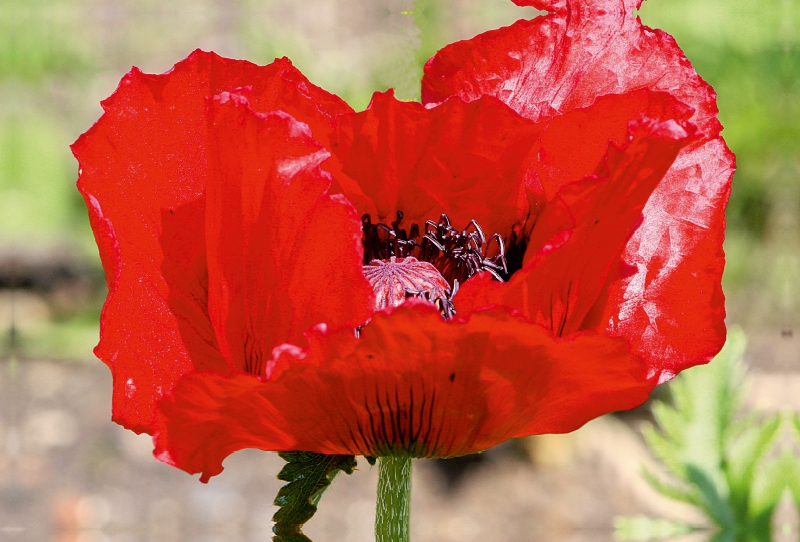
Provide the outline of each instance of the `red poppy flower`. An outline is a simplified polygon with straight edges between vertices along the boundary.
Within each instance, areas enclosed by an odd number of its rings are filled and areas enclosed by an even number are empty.
[[[671,37],[632,18],[636,0],[531,0],[526,3],[551,13],[445,47],[426,65],[422,104],[397,101],[390,92],[376,94],[366,112],[355,112],[337,97],[313,85],[284,58],[264,67],[197,51],[164,75],[147,75],[134,68],[104,105],[105,115],[72,146],[81,166],[79,187],[86,200],[109,286],[97,353],[114,375],[113,419],[134,431],[154,434],[157,458],[207,478],[222,471],[222,459],[237,449],[298,450],[335,454],[453,456],[482,450],[512,437],[574,430],[597,415],[642,404],[654,385],[695,364],[707,362],[724,343],[724,301],[720,285],[725,208],[734,161],[721,137],[713,90],[696,74]]]

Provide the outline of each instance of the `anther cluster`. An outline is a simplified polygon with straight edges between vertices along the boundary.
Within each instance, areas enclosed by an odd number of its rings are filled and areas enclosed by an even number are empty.
[[[503,281],[509,274],[506,258],[506,248],[502,236],[496,233],[487,238],[479,224],[473,219],[463,231],[454,228],[447,214],[442,214],[438,222],[427,220],[422,233],[418,224],[411,224],[408,230],[401,227],[404,214],[398,210],[396,220],[389,226],[382,223],[373,224],[369,214],[362,215],[362,229],[364,252],[364,273],[376,291],[376,309],[400,305],[406,297],[413,296],[421,297],[437,305],[446,319],[456,314],[451,301],[461,283],[480,271],[487,271],[498,280]]]

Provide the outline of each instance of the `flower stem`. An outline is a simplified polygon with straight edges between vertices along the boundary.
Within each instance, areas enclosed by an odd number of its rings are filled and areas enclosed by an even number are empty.
[[[411,470],[411,457],[379,457],[377,500],[375,528],[376,542],[409,542],[410,502]]]

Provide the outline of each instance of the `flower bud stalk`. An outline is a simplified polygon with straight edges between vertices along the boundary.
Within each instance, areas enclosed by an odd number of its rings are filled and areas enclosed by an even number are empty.
[[[411,471],[411,457],[403,457],[385,456],[378,459],[378,469],[379,475],[377,493],[377,501],[375,527],[376,542],[409,542]]]

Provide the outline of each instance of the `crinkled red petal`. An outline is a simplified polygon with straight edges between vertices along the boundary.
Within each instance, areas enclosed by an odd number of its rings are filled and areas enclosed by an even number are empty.
[[[252,111],[245,97],[226,93],[216,97],[209,105],[210,129],[210,158],[206,205],[206,232],[209,276],[208,309],[222,353],[232,367],[257,375],[262,375],[275,347],[284,344],[304,345],[303,333],[311,326],[322,323],[332,328],[349,327],[351,331],[368,320],[374,307],[373,291],[362,272],[361,222],[353,207],[343,198],[329,196],[330,176],[318,167],[329,155],[312,136],[308,127],[282,112],[259,114]]]
[[[683,149],[643,210],[643,221],[624,248],[621,260],[613,265],[603,296],[606,302],[593,308],[585,326],[600,325],[628,338],[637,352],[649,358],[653,370],[664,381],[685,367],[710,360],[725,341],[724,300],[722,289],[724,217],[735,160],[720,135],[715,91],[700,78],[669,34],[643,26],[634,13],[642,0],[514,0],[520,5],[531,5],[551,12],[532,21],[523,21],[444,48],[426,64],[422,93],[424,103],[438,103],[454,95],[470,101],[486,95],[498,97],[524,116],[539,121],[594,103],[598,96],[623,93],[642,88],[666,92],[695,110],[690,119],[706,137]]]
[[[417,223],[424,228],[425,219],[438,220],[442,213],[448,214],[455,228],[464,228],[475,219],[488,234],[496,233],[509,234],[512,225],[527,217],[528,209],[524,160],[541,127],[521,117],[496,99],[486,97],[467,104],[457,98],[429,110],[417,103],[397,101],[391,92],[375,94],[369,108],[364,112],[341,117],[331,145],[333,154],[341,161],[343,172],[355,180],[373,204],[377,214],[372,221],[393,222],[397,211],[405,213],[404,225]],[[354,201],[361,213],[371,212]]]
[[[673,120],[661,121],[644,118],[629,123],[628,142],[622,149],[611,143],[594,174],[581,181],[564,184],[555,198],[549,202],[537,219],[546,233],[544,237],[534,226],[523,269],[514,274],[508,284],[486,282],[485,278],[466,282],[455,298],[456,310],[467,313],[486,305],[499,304],[517,309],[530,320],[547,327],[558,336],[568,335],[577,331],[599,297],[608,276],[630,236],[641,220],[642,209],[681,149],[692,142],[693,127],[679,124]],[[585,117],[584,111],[559,118],[558,132],[567,132],[566,125],[579,130]],[[557,246],[551,246],[553,224],[564,223],[567,217],[572,223],[566,239]],[[615,99],[595,104],[594,109],[602,103],[612,107]]]
[[[733,156],[719,137],[687,153],[679,154],[669,173],[654,192],[643,211],[643,222],[627,243],[620,262],[609,276],[603,293],[581,328],[605,326],[613,333],[629,338],[635,351],[649,359],[652,373],[662,382],[670,379],[685,368],[710,361],[725,343],[725,300],[721,285],[725,259],[722,247],[724,239],[725,208],[729,195]]]
[[[246,446],[268,450],[304,450],[332,454],[407,454],[418,457],[448,457],[479,451],[511,438],[532,434],[567,432],[606,412],[634,407],[646,399],[653,384],[646,381],[643,361],[629,351],[626,341],[592,333],[575,335],[568,340],[555,339],[547,330],[498,309],[473,315],[468,322],[443,320],[436,309],[426,303],[409,303],[388,314],[379,312],[364,330],[360,340],[345,331],[329,334],[317,330],[309,337],[310,347],[305,353],[285,352],[278,358],[272,380],[264,381],[242,374],[227,376],[200,372],[183,378],[170,398],[161,401],[157,418],[156,456],[191,473],[201,472],[203,481],[221,472],[224,457]]]
[[[427,104],[442,102],[454,95],[471,102],[487,94],[501,99],[525,117],[537,120],[591,105],[599,96],[623,93],[642,88],[665,92],[696,109],[691,121],[710,138],[716,137],[721,129],[713,89],[699,77],[671,36],[660,30],[645,27],[634,13],[640,0],[538,0],[524,3],[551,12],[531,20],[521,20],[508,27],[490,31],[473,38],[446,46],[427,62],[422,84],[422,100]]]
[[[171,389],[176,379],[193,370],[228,371],[228,366],[219,353],[205,303],[207,287],[204,196],[209,161],[207,114],[207,98],[221,92],[248,85],[256,107],[281,109],[326,134],[335,115],[352,110],[338,98],[312,86],[285,58],[263,68],[248,62],[225,59],[211,53],[196,51],[164,75],[146,75],[135,68],[123,78],[115,94],[103,103],[105,115],[71,147],[80,164],[79,188],[84,196],[108,280],[109,292],[101,322],[101,340],[94,353],[113,369],[114,381],[113,419],[136,432],[149,431],[155,402]]]
[[[547,199],[554,197],[563,186],[592,174],[606,157],[610,143],[622,148],[629,143],[629,123],[644,118],[662,122],[670,120],[685,124],[692,116],[692,109],[669,94],[645,89],[638,89],[626,93],[601,96],[588,107],[576,109],[552,119],[547,123],[532,150],[532,154],[535,158],[529,165],[535,172]]]

